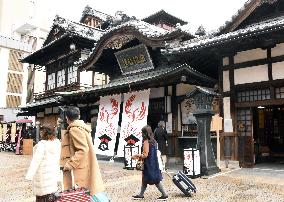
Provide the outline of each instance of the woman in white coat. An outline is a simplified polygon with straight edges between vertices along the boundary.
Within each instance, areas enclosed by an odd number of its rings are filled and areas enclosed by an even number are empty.
[[[53,199],[51,194],[58,190],[58,182],[60,182],[60,169],[59,165],[61,145],[60,141],[56,137],[55,129],[50,125],[42,125],[40,133],[41,139],[35,147],[34,145],[34,152],[32,160],[29,168],[26,175],[26,180],[32,180],[33,186],[33,192],[36,197],[36,202],[48,202]]]

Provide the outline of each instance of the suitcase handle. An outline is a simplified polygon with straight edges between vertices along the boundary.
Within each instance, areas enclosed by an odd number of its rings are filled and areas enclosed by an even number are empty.
[[[62,170],[64,169],[64,167],[60,167],[61,175],[61,180],[62,178],[61,183],[61,187],[62,191],[65,190],[64,186],[63,177],[63,173],[66,172],[70,172],[71,176],[71,185],[72,189],[75,189],[79,187],[76,183],[75,185],[74,176],[73,170],[67,171]]]

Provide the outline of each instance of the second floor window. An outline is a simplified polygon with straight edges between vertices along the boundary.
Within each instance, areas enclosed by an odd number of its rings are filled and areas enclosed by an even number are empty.
[[[77,67],[72,66],[68,68],[68,84],[71,84],[77,82]]]
[[[50,90],[55,88],[55,73],[52,73],[48,75],[47,82],[47,90]]]
[[[57,87],[65,86],[65,69],[63,69],[59,71],[57,73]]]

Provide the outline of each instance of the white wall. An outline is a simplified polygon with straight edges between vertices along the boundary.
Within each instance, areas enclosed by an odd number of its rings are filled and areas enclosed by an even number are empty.
[[[48,1],[44,0],[1,0],[0,3],[0,31],[1,35],[17,37],[16,33],[13,31],[25,23],[27,23],[41,27],[47,30],[49,29],[52,23],[52,19],[55,15],[55,9],[51,10],[52,6]]]
[[[230,84],[229,75],[229,71],[223,71],[223,92],[231,91],[230,90]]]
[[[237,69],[234,70],[234,83],[235,85],[249,83],[265,81],[268,81],[268,66],[266,63],[265,65],[261,65],[249,67]]]
[[[150,99],[155,98],[159,98],[164,97],[164,87],[161,87],[157,88],[151,88],[150,91],[150,98],[149,96]]]
[[[276,44],[276,46],[275,47],[271,49],[271,56],[274,57],[282,55],[284,55],[284,43],[279,43],[281,44]]]
[[[223,66],[229,65],[229,57],[224,57],[223,60]]]
[[[179,83],[176,87],[176,95],[179,96],[184,95],[189,92],[193,90],[194,86],[192,85],[180,83],[180,85]]]
[[[267,50],[263,50],[259,48],[255,49],[253,49],[245,51],[238,52],[234,57],[234,63],[240,63],[250,61],[266,58],[267,58]]]
[[[4,121],[9,122],[14,121],[18,119],[19,119],[16,115],[18,114],[15,114],[19,111],[17,110],[16,110],[9,108],[0,108],[0,115],[3,115],[4,117]]]
[[[41,93],[45,91],[45,84],[46,76],[46,72],[45,72],[41,70],[35,70],[34,86],[34,93]]]
[[[223,100],[223,107],[224,119],[229,119],[231,118],[230,105],[230,97],[224,97]]]
[[[283,79],[284,77],[284,62],[276,62],[278,63],[273,63],[272,66],[272,76],[273,80],[279,79]]]

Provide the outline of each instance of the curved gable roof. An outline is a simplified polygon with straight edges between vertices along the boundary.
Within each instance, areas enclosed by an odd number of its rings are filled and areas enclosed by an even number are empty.
[[[120,36],[130,35],[143,40],[147,40],[161,44],[168,40],[172,40],[183,36],[185,35],[189,35],[193,37],[190,33],[183,31],[180,29],[176,29],[169,31],[143,21],[135,19],[133,19],[111,28],[104,32],[101,38],[96,42],[94,47],[88,58],[77,62],[76,65],[80,68],[88,69],[91,66],[97,61],[102,53],[103,49],[111,42]]]

